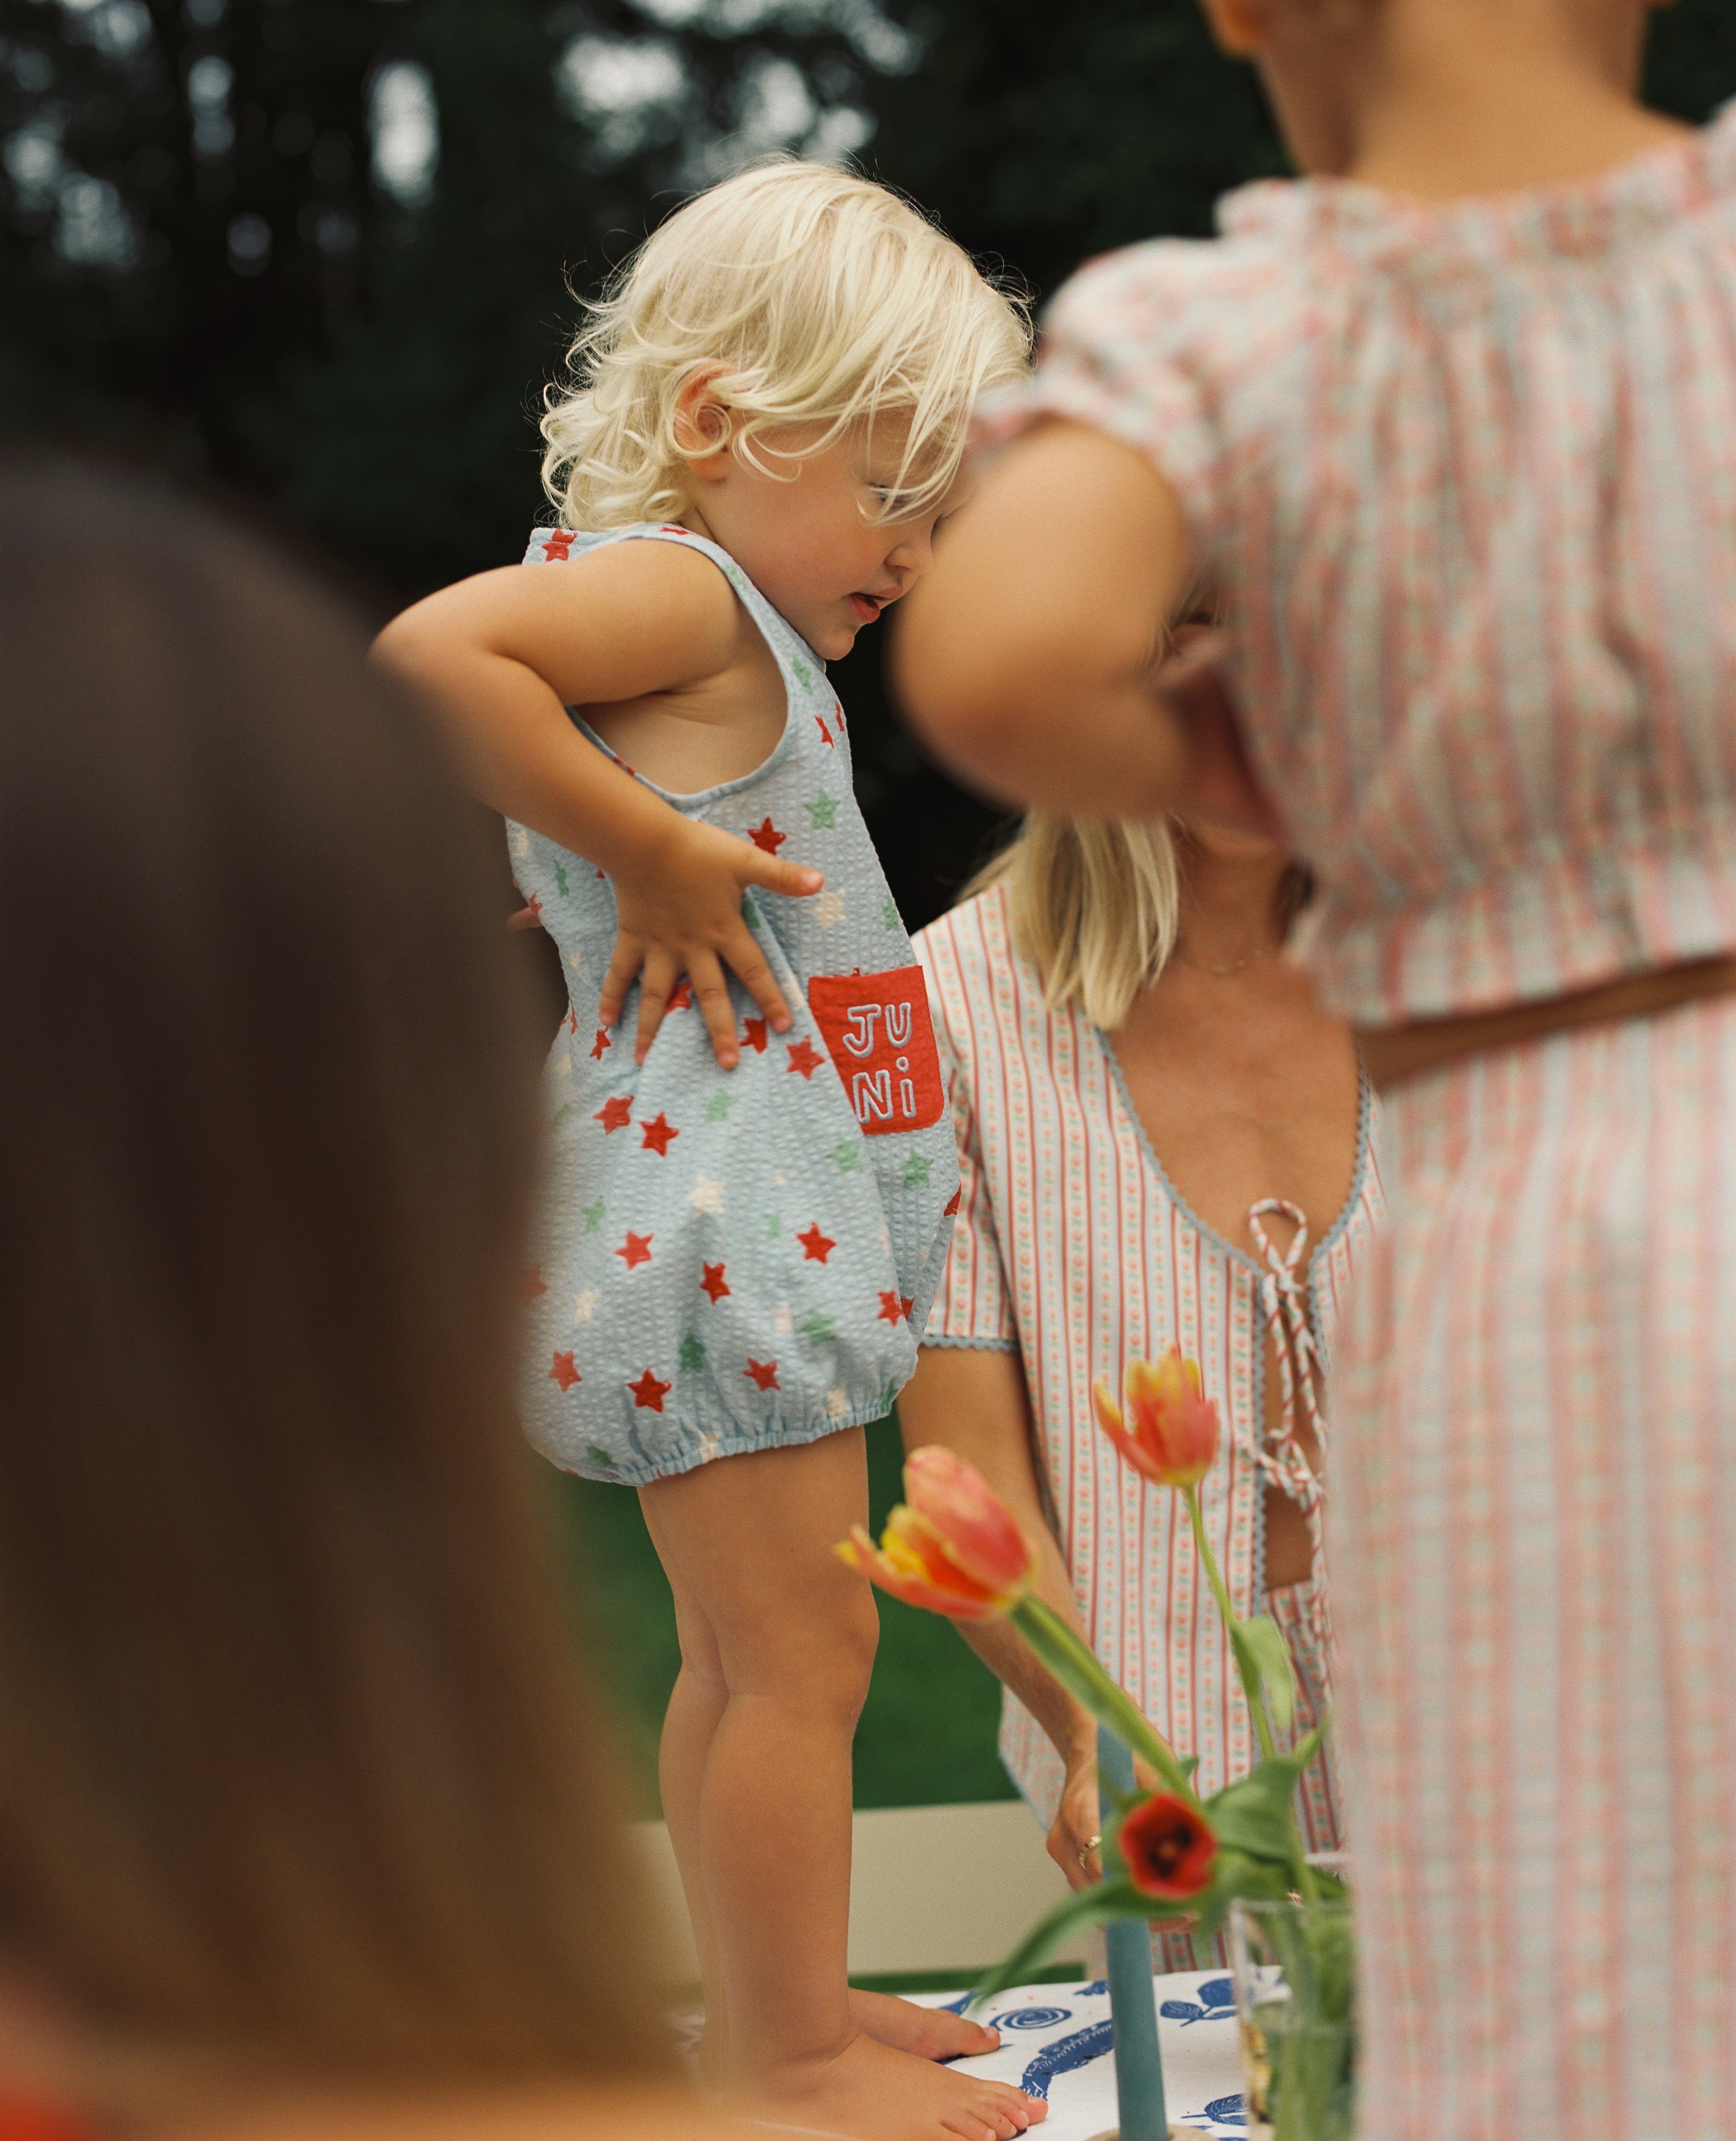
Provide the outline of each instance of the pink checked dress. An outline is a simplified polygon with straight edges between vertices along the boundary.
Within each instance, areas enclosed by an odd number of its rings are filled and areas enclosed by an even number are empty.
[[[1127,1359],[1158,1356],[1172,1343],[1197,1360],[1224,1424],[1222,1449],[1201,1489],[1204,1520],[1238,1613],[1269,1610],[1286,1632],[1298,1671],[1299,1731],[1309,1729],[1329,1705],[1327,1592],[1319,1560],[1309,1582],[1268,1592],[1264,1579],[1265,1489],[1271,1480],[1316,1507],[1314,1484],[1296,1448],[1296,1407],[1311,1405],[1352,1271],[1366,1259],[1381,1208],[1365,1095],[1353,1185],[1340,1213],[1306,1216],[1287,1206],[1256,1207],[1257,1258],[1224,1239],[1195,1216],[1172,1185],[1133,1108],[1110,1037],[1074,1007],[1047,1008],[1039,975],[1014,943],[1004,887],[994,886],[937,922],[915,939],[929,982],[937,1042],[951,1086],[963,1188],[948,1263],[923,1343],[1018,1351],[1036,1430],[1038,1468],[1086,1628],[1098,1656],[1179,1750],[1200,1755],[1199,1787],[1207,1793],[1251,1769],[1258,1755],[1221,1615],[1205,1585],[1182,1501],[1127,1467],[1092,1420],[1092,1378],[1119,1386]],[[1064,1769],[1043,1730],[1009,1692],[1004,1701],[1001,1750],[1010,1772],[1045,1829],[1058,1807]],[[1306,1772],[1301,1810],[1311,1849],[1340,1846],[1335,1758],[1330,1750]],[[1167,1937],[1163,1968],[1196,1967],[1190,1943]],[[1269,1414],[1266,1384],[1276,1367],[1280,1389]]]
[[[1149,455],[1179,499],[1197,560],[1234,618],[1249,747],[1321,886],[1307,957],[1328,1004],[1368,1026],[1550,997],[1635,971],[1736,949],[1736,113],[1699,135],[1576,186],[1433,208],[1334,180],[1259,185],[1228,200],[1218,243],[1143,245],[1088,267],[1055,302],[1033,406],[1101,427]],[[1330,1556],[1363,1967],[1363,2130],[1379,2141],[1566,2141],[1733,2132],[1736,2081],[1736,1000],[1491,1051],[1398,1086],[1382,1132],[1392,1221],[1358,1284],[1338,1359]]]

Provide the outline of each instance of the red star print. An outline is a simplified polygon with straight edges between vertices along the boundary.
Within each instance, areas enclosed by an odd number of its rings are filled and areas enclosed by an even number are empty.
[[[807,1080],[824,1060],[805,1036],[796,1043],[788,1046],[789,1061],[786,1069],[790,1072],[799,1072]]]
[[[572,1351],[553,1353],[548,1378],[556,1381],[563,1393],[583,1380],[574,1365],[574,1356]]]
[[[668,1146],[681,1134],[677,1129],[668,1123],[666,1112],[660,1110],[657,1118],[652,1122],[642,1121],[640,1126],[644,1133],[642,1149],[653,1150],[660,1156],[666,1156]]]
[[[667,1000],[666,1009],[670,1012],[692,1007],[694,1001],[690,977],[683,977]]]
[[[624,1245],[613,1253],[624,1259],[627,1267],[630,1270],[637,1265],[652,1260],[651,1243],[653,1238],[652,1234],[639,1235],[628,1229]]]
[[[878,1318],[894,1325],[908,1317],[913,1307],[913,1299],[901,1297],[895,1289],[882,1291],[879,1294],[880,1307]]]
[[[725,1262],[720,1262],[715,1264],[703,1263],[702,1289],[714,1303],[732,1292],[725,1280]]]
[[[836,1242],[823,1234],[816,1220],[805,1232],[798,1234],[796,1238],[804,1246],[804,1259],[825,1262]]]
[[[614,1096],[607,1100],[602,1108],[595,1113],[593,1119],[602,1123],[607,1134],[627,1125],[632,1117],[631,1104],[625,1096]]]
[[[600,1060],[602,1056],[612,1045],[607,1031],[600,1027],[597,1030],[593,1048],[590,1054],[593,1060]]]
[[[540,1265],[529,1267],[523,1273],[521,1283],[524,1300],[528,1302],[547,1292],[548,1289],[543,1279]]]
[[[819,727],[823,739],[828,747],[835,748],[834,739],[823,718],[816,715],[814,718]]]
[[[744,1043],[758,1052],[764,1053],[767,1046],[767,1021],[763,1019],[748,1018],[744,1022]]]
[[[768,814],[760,827],[752,830],[749,836],[752,842],[767,854],[775,856],[779,849],[785,843],[787,836],[776,830]]]
[[[780,1388],[777,1378],[777,1366],[775,1361],[760,1362],[749,1356],[745,1373],[761,1391]]]
[[[567,1030],[573,1034],[576,1034],[578,1022],[577,1017],[576,1011],[570,1011],[566,1021]]]
[[[637,1382],[631,1382],[627,1385],[634,1395],[636,1408],[652,1410],[660,1413],[663,1410],[662,1400],[672,1385],[668,1382],[658,1380],[651,1368],[647,1368]]]
[[[953,1196],[944,1208],[943,1216],[955,1216],[960,1209],[961,1200],[961,1188],[953,1193]]]

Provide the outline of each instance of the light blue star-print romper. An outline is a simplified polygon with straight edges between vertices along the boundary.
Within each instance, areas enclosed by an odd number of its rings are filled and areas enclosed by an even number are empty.
[[[956,1150],[923,979],[854,799],[844,718],[819,660],[723,550],[682,528],[645,526],[590,535],[537,530],[525,562],[558,560],[618,539],[668,540],[699,551],[717,564],[766,638],[784,680],[789,711],[781,740],[760,768],[743,779],[668,801],[676,809],[824,873],[824,891],[806,900],[751,892],[743,910],[792,1011],[791,1030],[775,1035],[735,977],[728,977],[743,1049],[737,1069],[723,1072],[684,982],[642,1068],[632,1061],[637,984],[613,1033],[598,1029],[595,1007],[617,934],[613,887],[594,866],[520,824],[508,828],[515,880],[563,953],[571,1006],[546,1067],[547,1154],[532,1264],[523,1409],[529,1440],[561,1468],[634,1485],[735,1454],[804,1442],[883,1416],[916,1366],[917,1346],[947,1255],[960,1189]],[[607,749],[575,711],[579,731]]]

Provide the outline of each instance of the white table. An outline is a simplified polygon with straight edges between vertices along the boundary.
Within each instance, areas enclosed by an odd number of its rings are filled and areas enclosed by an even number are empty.
[[[995,2054],[953,2063],[961,2070],[1002,2080],[1047,2099],[1048,2119],[1031,2131],[1031,2141],[1092,2141],[1116,2128],[1117,2114],[1106,1985],[1099,1982],[1027,1986],[999,1995],[976,2018],[1000,2028],[1002,2045]],[[1246,2141],[1247,2128],[1239,2041],[1228,1976],[1222,1971],[1163,1975],[1155,1979],[1167,2111],[1173,2127],[1227,2141]],[[968,1996],[939,1993],[908,1995],[924,2006],[961,2009]]]

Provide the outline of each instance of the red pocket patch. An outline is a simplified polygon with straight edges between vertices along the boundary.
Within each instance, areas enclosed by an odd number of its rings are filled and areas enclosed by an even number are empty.
[[[809,983],[809,1002],[864,1135],[907,1133],[931,1127],[942,1118],[945,1098],[922,969],[916,965],[880,973],[814,977]]]

